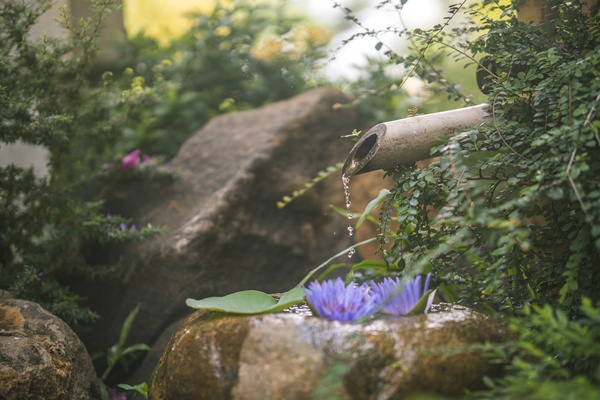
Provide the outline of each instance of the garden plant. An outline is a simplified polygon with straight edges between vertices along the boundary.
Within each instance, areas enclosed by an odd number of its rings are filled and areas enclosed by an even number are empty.
[[[408,103],[401,87],[410,79],[419,78],[439,105],[439,94],[445,94],[455,108],[472,105],[482,94],[467,92],[453,80],[454,64],[471,68],[492,114],[487,124],[442,140],[430,153],[441,155],[425,165],[400,165],[386,172],[396,184],[383,192],[361,213],[359,221],[375,221],[379,226],[380,260],[366,260],[352,266],[347,280],[362,285],[378,276],[412,276],[431,272],[440,300],[463,304],[499,318],[514,335],[514,340],[502,345],[483,346],[492,361],[504,365],[504,376],[486,379],[486,390],[464,396],[484,399],[592,399],[600,396],[600,305],[599,288],[600,220],[600,162],[600,120],[597,114],[600,97],[600,11],[597,3],[548,1],[544,23],[525,23],[517,16],[523,1],[483,1],[473,2],[462,1],[449,6],[446,20],[430,29],[368,28],[351,9],[335,3],[344,16],[362,29],[347,40],[375,39],[375,47],[388,60],[370,64],[368,70],[375,73],[370,81],[355,82],[354,88],[366,83],[371,90],[361,92],[355,102],[369,112],[377,104],[373,117],[395,119],[420,113],[415,107],[398,111],[397,106]],[[407,0],[381,1],[377,7],[395,11],[401,23]],[[400,51],[380,38],[389,33],[406,39],[407,47]],[[385,74],[386,67],[404,69],[400,79]],[[283,199],[282,207],[307,189],[303,189]],[[380,216],[373,215],[374,204],[381,204]]]
[[[547,2],[551,18],[540,24],[523,23],[517,16],[521,1],[501,2],[486,0],[472,4],[465,1],[449,6],[447,20],[431,29],[395,30],[410,43],[406,51],[395,51],[380,41],[376,46],[387,58],[389,64],[403,66],[407,74],[395,84],[399,88],[408,76],[418,76],[430,85],[430,90],[442,91],[456,101],[454,108],[472,104],[473,93],[463,93],[438,64],[443,58],[476,65],[493,116],[483,127],[455,135],[431,150],[442,155],[425,167],[402,165],[388,172],[396,182],[382,202],[379,239],[384,274],[412,275],[432,272],[442,300],[468,305],[501,318],[515,334],[514,342],[489,348],[492,359],[505,365],[505,377],[487,380],[488,390],[472,395],[481,398],[579,398],[597,398],[600,393],[600,299],[598,295],[600,240],[600,184],[597,178],[600,171],[600,120],[596,114],[600,100],[600,15],[597,5],[580,2]],[[401,18],[406,1],[381,1],[380,6],[393,8]],[[363,36],[378,38],[381,32],[364,28]],[[349,9],[345,9],[346,18],[359,21]],[[453,19],[464,18],[466,22],[450,24]]]
[[[63,284],[64,279],[98,280],[113,276],[119,271],[119,260],[100,261],[86,249],[147,238],[161,233],[162,229],[142,220],[136,224],[125,216],[110,214],[104,207],[104,193],[111,184],[130,179],[177,179],[177,171],[170,170],[167,163],[181,143],[212,117],[221,113],[251,108],[292,96],[314,85],[308,69],[322,54],[321,48],[328,40],[328,33],[311,25],[304,18],[289,15],[284,4],[274,8],[243,1],[227,6],[218,5],[211,13],[192,16],[197,23],[181,38],[165,45],[140,35],[122,44],[112,44],[121,52],[120,63],[98,72],[99,36],[105,19],[118,8],[113,0],[91,0],[93,11],[89,18],[75,19],[64,8],[58,21],[65,36],[35,38],[30,32],[41,16],[53,6],[53,0],[20,1],[8,0],[0,3],[0,146],[17,143],[40,146],[48,150],[47,175],[36,175],[32,169],[11,164],[0,166],[0,288],[15,297],[36,302],[68,323],[77,331],[88,329],[96,314],[83,299]],[[145,349],[144,345],[124,347],[123,338],[118,339],[116,347],[108,350],[108,362],[99,374],[108,381],[125,354]],[[271,24],[272,18],[279,18],[276,25]],[[128,333],[131,322],[126,323]]]
[[[600,180],[600,119],[597,114],[600,97],[600,16],[597,3],[548,1],[551,18],[540,24],[526,24],[517,17],[522,1],[463,1],[449,6],[446,20],[430,29],[366,28],[352,10],[333,2],[347,20],[364,30],[348,40],[374,39],[384,61],[369,63],[360,79],[343,86],[356,94],[356,103],[372,121],[433,111],[431,104],[411,105],[403,88],[408,79],[421,78],[427,91],[453,108],[474,104],[476,98],[488,103],[492,115],[487,125],[452,136],[431,151],[442,154],[426,166],[400,165],[387,172],[396,183],[367,208],[359,221],[375,221],[379,227],[380,258],[351,265],[346,281],[307,280],[340,254],[334,256],[278,300],[254,290],[205,300],[188,300],[189,306],[239,313],[275,312],[307,299],[319,316],[337,314],[318,305],[325,289],[344,295],[370,286],[388,294],[360,320],[388,304],[400,314],[428,310],[433,290],[438,299],[472,307],[502,320],[516,338],[507,344],[483,346],[492,361],[504,365],[504,376],[486,378],[487,390],[465,396],[494,399],[590,399],[600,397]],[[36,176],[32,170],[11,165],[0,167],[0,288],[20,298],[36,301],[78,329],[94,319],[94,311],[60,282],[64,274],[98,280],[118,271],[118,264],[99,265],[83,251],[87,243],[114,243],[161,234],[158,226],[137,227],[125,217],[109,214],[103,209],[102,192],[114,180],[144,176],[177,176],[162,164],[194,130],[219,113],[252,108],[297,94],[319,83],[310,73],[329,37],[298,19],[285,17],[280,8],[237,2],[235,7],[218,5],[211,14],[195,16],[197,24],[179,40],[165,46],[141,35],[123,45],[121,64],[99,75],[93,70],[102,20],[115,8],[112,0],[92,0],[96,12],[88,19],[75,21],[65,12],[61,22],[68,34],[66,39],[47,37],[34,41],[29,35],[32,25],[53,2],[6,0],[0,6],[0,145],[22,142],[46,147],[50,153],[47,176]],[[456,65],[465,65],[478,74],[485,95],[466,91],[451,78]],[[146,346],[125,347],[124,340],[136,315],[134,310],[111,354],[105,379],[124,354]],[[382,0],[378,5],[396,12],[400,22],[408,0]],[[408,46],[401,50],[377,38],[388,32],[405,39]],[[385,75],[388,68],[402,69],[401,78]],[[375,203],[382,205],[380,215],[370,215]],[[395,305],[395,295],[407,297]],[[336,170],[331,167],[317,181]],[[144,386],[132,389],[145,394]]]

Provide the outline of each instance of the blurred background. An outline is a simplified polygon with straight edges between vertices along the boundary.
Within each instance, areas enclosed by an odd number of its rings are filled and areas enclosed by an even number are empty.
[[[271,0],[251,1],[211,0],[181,0],[174,2],[155,0],[123,0],[121,9],[108,18],[101,39],[96,75],[109,71],[112,77],[124,90],[145,91],[148,102],[151,89],[155,98],[149,104],[144,115],[130,115],[128,123],[111,151],[120,156],[140,147],[146,152],[171,158],[185,139],[218,113],[247,109],[290,97],[316,86],[335,86],[352,96],[371,123],[406,117],[411,112],[432,112],[460,107],[457,100],[467,104],[485,101],[476,84],[474,62],[447,56],[447,49],[432,47],[428,52],[430,75],[413,71],[404,63],[391,62],[389,54],[415,54],[415,43],[408,42],[402,31],[418,29],[427,30],[447,21],[452,0],[385,1],[379,0]],[[91,15],[90,2],[80,0],[59,0],[45,13],[30,33],[32,37],[41,39],[46,34],[57,37],[67,37],[57,24],[63,6],[77,20]],[[3,145],[0,149],[0,165],[11,163],[34,166],[38,173],[45,174],[45,149],[33,146]],[[444,69],[447,85],[441,87],[434,68]],[[448,20],[455,27],[464,22],[462,13]]]
[[[324,72],[329,79],[338,80],[342,77],[349,79],[356,78],[358,72],[355,67],[366,65],[368,57],[381,57],[381,52],[375,49],[376,39],[361,40],[350,43],[342,49],[339,49],[343,41],[360,32],[361,27],[345,19],[341,7],[351,8],[365,27],[377,29],[400,25],[408,29],[420,28],[427,29],[442,21],[451,0],[430,0],[408,1],[403,8],[401,21],[397,10],[390,6],[378,7],[384,1],[378,0],[344,0],[340,1],[324,0],[290,0],[286,2],[298,15],[306,17],[315,24],[328,30],[331,34],[331,39],[327,47],[331,56],[335,55],[335,59],[327,62],[324,67]],[[134,35],[142,32],[163,42],[176,38],[192,27],[193,21],[189,16],[193,12],[209,13],[215,6],[217,0],[180,0],[176,2],[166,2],[159,0],[124,0],[124,23],[129,35]],[[402,42],[388,34],[381,37],[390,43],[400,46]],[[283,2],[280,0],[266,0],[265,2],[274,4]],[[221,0],[220,4],[227,4],[229,0]],[[334,5],[339,3],[340,7]]]

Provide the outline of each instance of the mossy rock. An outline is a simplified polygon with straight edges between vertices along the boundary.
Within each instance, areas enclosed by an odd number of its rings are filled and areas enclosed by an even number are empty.
[[[508,334],[497,320],[460,306],[444,305],[427,314],[408,317],[380,317],[362,324],[337,322],[298,313],[283,313],[248,316],[222,314],[197,311],[184,321],[173,335],[152,375],[150,386],[150,400],[167,399],[308,399],[315,395],[335,395],[341,399],[399,399],[414,393],[434,393],[442,395],[461,395],[464,391],[482,388],[482,377],[499,374],[498,366],[489,363],[475,344],[506,341]]]

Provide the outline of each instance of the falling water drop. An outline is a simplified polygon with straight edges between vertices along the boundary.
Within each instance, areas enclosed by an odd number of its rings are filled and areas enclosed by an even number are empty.
[[[344,174],[342,174],[342,181],[344,189],[346,205],[347,213],[347,217],[350,222],[353,218],[353,214],[350,210],[351,203],[350,198],[350,190],[349,186],[350,178]],[[349,221],[347,229],[350,237],[352,237],[354,232],[354,228]],[[349,258],[353,256],[355,252],[355,248],[351,248],[348,253]]]

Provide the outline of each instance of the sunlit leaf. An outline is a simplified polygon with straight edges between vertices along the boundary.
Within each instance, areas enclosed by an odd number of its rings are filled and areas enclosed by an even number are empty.
[[[410,309],[409,315],[423,314],[431,305],[434,299],[437,289],[431,289],[426,292],[423,295],[411,310]]]
[[[139,311],[140,305],[138,304],[128,315],[125,320],[121,328],[119,339],[117,345],[120,352],[130,331],[133,323]]]
[[[378,205],[380,205],[390,192],[388,189],[381,189],[377,197],[372,200],[368,203],[356,224],[355,227],[358,228],[373,211]]]
[[[192,308],[236,314],[258,314],[270,312],[277,312],[303,301],[304,297],[303,291],[300,287],[297,287],[285,293],[278,301],[273,297],[263,292],[254,290],[247,290],[234,293],[220,297],[211,297],[199,300],[189,299],[186,300],[186,305]]]
[[[336,254],[312,270],[303,278],[297,286],[300,287],[306,283],[310,277],[326,266],[332,261],[338,257],[344,255],[348,254],[348,252],[352,249],[371,242],[376,240],[378,238],[374,237],[355,244],[347,248]]]

